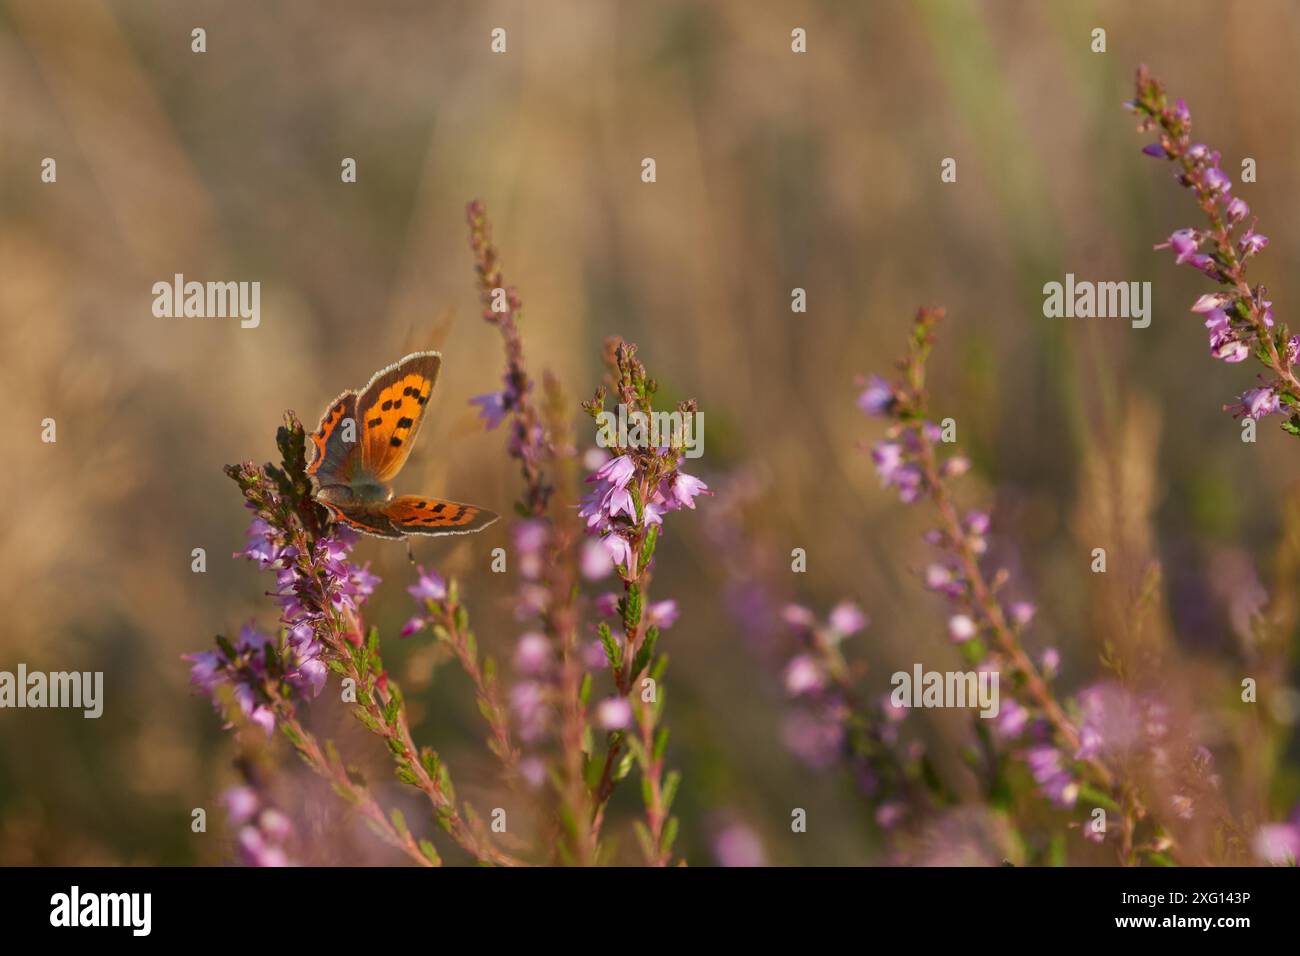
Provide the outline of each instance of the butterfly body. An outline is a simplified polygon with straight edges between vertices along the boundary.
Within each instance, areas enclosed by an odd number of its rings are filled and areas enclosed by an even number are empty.
[[[310,435],[314,452],[307,468],[317,501],[329,510],[336,520],[363,533],[397,539],[409,534],[437,535],[470,533],[489,526],[498,516],[477,506],[417,495],[395,495],[388,483],[407,460],[442,362],[438,352],[417,352],[376,373],[363,390],[344,392],[327,408],[316,431]]]

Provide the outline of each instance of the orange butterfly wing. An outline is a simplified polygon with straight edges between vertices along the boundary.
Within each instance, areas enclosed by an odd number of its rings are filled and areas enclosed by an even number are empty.
[[[339,396],[324,413],[318,429],[309,436],[314,448],[313,457],[306,469],[309,476],[316,478],[320,485],[347,483],[351,478],[352,466],[358,446],[356,423],[356,393],[349,391]],[[352,442],[344,442],[342,423],[348,419],[353,419]]]
[[[378,509],[381,514],[399,533],[433,535],[456,534],[467,534],[483,529],[497,520],[499,515],[472,505],[418,495],[403,495],[393,499]]]
[[[395,528],[384,514],[372,510],[338,505],[319,498],[317,500],[328,509],[335,520],[359,532],[384,538],[402,538],[404,533]]]
[[[421,352],[409,355],[375,375],[357,400],[362,464],[367,475],[386,483],[400,470],[408,456],[423,419],[426,405],[437,378],[441,360],[438,352]]]

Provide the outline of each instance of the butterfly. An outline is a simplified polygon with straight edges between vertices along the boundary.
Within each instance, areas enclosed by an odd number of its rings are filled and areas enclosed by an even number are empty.
[[[346,390],[327,408],[316,431],[310,437],[315,449],[306,470],[312,481],[315,499],[339,522],[358,531],[379,537],[401,538],[408,534],[435,535],[472,533],[491,525],[499,516],[478,506],[418,495],[394,495],[388,483],[404,465],[420,427],[441,365],[440,352],[416,352],[377,372],[360,392]]]

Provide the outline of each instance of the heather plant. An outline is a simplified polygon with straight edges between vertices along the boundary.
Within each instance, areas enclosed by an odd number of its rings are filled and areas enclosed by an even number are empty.
[[[524,484],[512,530],[516,574],[515,617],[525,629],[513,652],[516,680],[506,688],[494,657],[481,652],[462,583],[421,565],[407,590],[418,606],[399,636],[429,635],[455,659],[471,684],[504,785],[531,795],[544,822],[531,846],[457,795],[450,769],[436,751],[414,740],[405,697],[383,660],[379,629],[365,626],[362,611],[382,582],[350,557],[358,535],[334,523],[314,498],[307,472],[306,434],[291,411],[276,436],[281,463],[227,467],[253,515],[243,556],[275,579],[269,595],[280,610],[277,626],[267,633],[247,624],[235,640],[218,636],[215,649],[189,655],[192,683],[211,698],[240,740],[245,781],[225,798],[245,863],[280,866],[291,861],[294,824],[254,783],[248,733],[282,734],[301,757],[383,841],[422,866],[442,863],[434,841],[413,831],[402,811],[312,726],[311,705],[335,680],[349,712],[388,749],[396,779],[424,796],[433,823],[472,860],[493,866],[554,862],[588,864],[613,860],[613,842],[603,839],[610,797],[635,768],[641,783],[643,814],[633,825],[646,864],[669,865],[679,823],[670,811],[681,775],[666,769],[668,730],[664,723],[666,655],[659,651],[659,636],[679,615],[672,599],[650,600],[650,586],[667,517],[710,493],[704,482],[682,470],[683,447],[628,442],[588,453],[590,491],[578,506],[575,488],[579,464],[568,405],[558,381],[546,375],[539,403],[522,347],[522,298],[505,284],[485,211],[473,202],[467,212],[485,319],[500,332],[507,363],[501,390],[474,398],[488,430],[507,424],[507,455],[518,464]],[[608,381],[583,408],[598,416],[610,394],[630,411],[652,413],[657,387],[629,343],[613,339],[607,346]],[[585,596],[582,584],[615,576],[617,593]],[[677,406],[681,413],[697,411],[690,400]]]
[[[927,506],[937,523],[923,536],[935,554],[920,572],[922,587],[944,599],[947,637],[971,668],[1000,675],[1003,693],[995,716],[974,718],[963,756],[995,825],[986,826],[987,846],[967,857],[959,844],[972,841],[970,808],[928,753],[920,733],[910,732],[909,702],[868,693],[870,645],[865,616],[855,604],[842,601],[823,618],[802,604],[772,599],[782,590],[742,514],[759,494],[752,481],[735,480],[709,524],[712,540],[726,552],[729,601],[749,635],[766,633],[754,613],[782,620],[794,642],[765,640],[760,651],[778,673],[791,706],[785,743],[811,769],[843,767],[870,808],[895,863],[989,860],[989,851],[1041,863],[1093,858],[1097,851],[1124,865],[1243,861],[1286,842],[1291,832],[1281,823],[1250,836],[1229,811],[1211,753],[1187,732],[1188,715],[1175,709],[1159,685],[1134,668],[1117,646],[1107,643],[1099,658],[1105,674],[1068,692],[1062,687],[1061,654],[1031,640],[1037,609],[1008,570],[992,561],[993,517],[985,510],[959,506],[956,485],[971,465],[955,444],[955,421],[934,418],[925,374],[943,310],[922,309],[917,313],[897,377],[866,379],[858,398],[858,409],[888,426],[868,452],[882,483],[908,505]],[[1149,574],[1143,593],[1159,585]]]
[[[1269,239],[1256,231],[1256,220],[1243,198],[1231,196],[1232,180],[1221,168],[1221,152],[1192,139],[1192,113],[1181,98],[1171,104],[1162,83],[1144,65],[1137,70],[1135,97],[1124,105],[1139,117],[1139,131],[1156,133],[1157,139],[1143,148],[1143,154],[1172,163],[1175,181],[1192,193],[1204,217],[1206,225],[1180,228],[1155,248],[1173,250],[1176,263],[1197,269],[1219,286],[1221,291],[1201,295],[1190,310],[1203,316],[1212,357],[1235,364],[1252,356],[1267,369],[1258,386],[1244,391],[1237,401],[1223,407],[1235,416],[1258,420],[1275,413],[1284,414],[1283,429],[1300,436],[1300,383],[1293,369],[1300,354],[1300,335],[1292,336],[1286,324],[1275,321],[1271,302],[1263,285],[1250,286],[1245,275],[1250,260],[1268,246]]]

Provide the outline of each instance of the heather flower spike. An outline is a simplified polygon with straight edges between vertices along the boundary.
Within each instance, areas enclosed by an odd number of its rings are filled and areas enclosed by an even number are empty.
[[[1268,370],[1261,386],[1243,393],[1237,401],[1223,406],[1235,416],[1259,419],[1281,411],[1287,418],[1281,426],[1292,435],[1300,435],[1300,381],[1294,372],[1298,348],[1285,323],[1275,322],[1265,288],[1248,284],[1246,276],[1248,261],[1267,247],[1269,239],[1257,232],[1246,201],[1231,195],[1232,181],[1220,166],[1220,153],[1191,139],[1191,113],[1181,99],[1171,105],[1162,84],[1143,65],[1137,72],[1135,97],[1125,105],[1139,117],[1139,131],[1156,135],[1156,141],[1142,148],[1144,154],[1173,163],[1175,180],[1192,193],[1204,217],[1205,226],[1179,228],[1155,248],[1173,250],[1176,264],[1192,266],[1221,287],[1220,292],[1203,295],[1191,309],[1204,317],[1211,356],[1229,363],[1240,363],[1252,355]]]
[[[1101,684],[1074,700],[1060,699],[1051,682],[1060,668],[1059,655],[1050,647],[1035,659],[1025,648],[1024,635],[1036,616],[1032,603],[1009,598],[1010,576],[1006,569],[986,569],[987,538],[994,524],[988,512],[959,510],[949,483],[964,470],[944,467],[961,454],[940,440],[940,430],[931,422],[925,368],[943,310],[922,309],[916,314],[908,353],[898,364],[902,376],[890,386],[875,385],[878,394],[889,393],[889,400],[858,401],[864,411],[889,423],[885,434],[871,451],[871,458],[885,485],[897,489],[903,502],[927,500],[940,523],[924,537],[941,553],[921,572],[925,588],[943,595],[950,607],[946,633],[973,667],[999,673],[1005,698],[993,722],[993,739],[1021,762],[1046,802],[1071,813],[1084,797],[1118,811],[1124,836],[1116,848],[1121,863],[1168,861],[1177,850],[1153,804],[1159,799],[1124,774],[1137,753],[1152,761],[1171,746],[1162,723],[1151,717],[1165,707],[1158,699],[1139,699]],[[812,674],[802,667],[788,673],[787,684],[804,693],[814,686]],[[1117,732],[1115,713],[1129,714]],[[1215,310],[1221,303],[1213,300],[1202,305]],[[1268,399],[1255,396],[1256,408]],[[1162,149],[1175,150],[1180,147],[1162,143]]]

